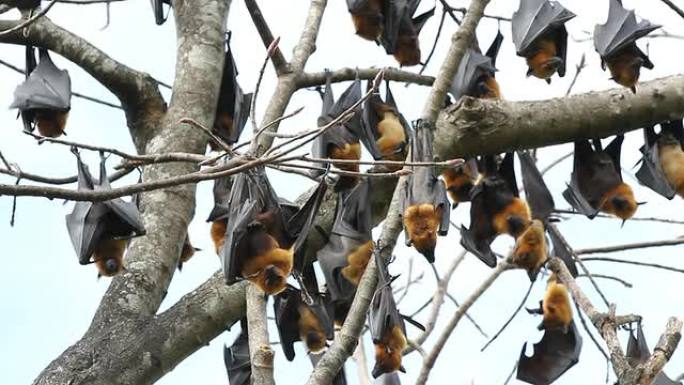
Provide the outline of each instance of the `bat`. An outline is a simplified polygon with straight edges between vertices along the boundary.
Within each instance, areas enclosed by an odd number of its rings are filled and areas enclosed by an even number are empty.
[[[531,216],[530,209],[525,201],[520,199],[515,174],[513,153],[506,153],[498,168],[495,157],[491,155],[483,157],[483,177],[477,185],[471,190],[470,229],[461,225],[461,245],[487,265],[493,268],[497,263],[497,259],[490,247],[491,242],[499,235],[508,234],[516,238],[522,234],[531,222]]]
[[[638,206],[631,187],[622,180],[620,164],[621,145],[624,139],[624,135],[618,135],[604,150],[601,146],[600,140],[594,140],[594,149],[588,140],[575,141],[574,164],[570,183],[563,193],[564,198],[575,210],[591,219],[600,211],[617,216],[625,221],[634,215]]]
[[[5,4],[11,8],[11,7],[15,7],[21,10],[30,10],[39,7],[41,3],[41,0],[9,0],[2,2]]]
[[[251,107],[252,93],[245,94],[237,81],[238,72],[230,46],[230,36],[226,44],[226,50],[221,82],[215,117],[212,132],[219,137],[226,143],[230,145],[237,142],[243,130],[249,115]],[[212,140],[209,143],[212,150],[219,150],[219,145]]]
[[[633,332],[630,326],[630,333],[626,349],[625,355],[630,365],[634,367],[645,362],[650,358],[651,354],[640,322],[637,322],[637,336],[635,337]],[[681,385],[681,382],[672,381],[662,370],[655,378],[652,384],[655,385]]]
[[[395,4],[391,1],[375,0],[347,0],[348,9],[352,17],[352,20],[355,28],[356,34],[364,39],[372,41],[377,41],[381,36],[384,29],[385,18],[382,13],[389,7]]]
[[[684,128],[681,120],[661,123],[661,132],[657,135],[653,127],[644,127],[645,145],[639,149],[642,153],[641,166],[635,175],[640,183],[668,199],[672,199],[677,194],[684,198]]]
[[[372,190],[372,179],[363,177],[353,189],[338,193],[335,219],[326,245],[317,252],[317,258],[325,278],[327,291],[329,295],[334,321],[340,324],[344,321],[358,284],[372,255],[373,247],[371,231],[373,227],[372,220],[372,209],[367,198]]]
[[[387,265],[377,253],[376,256],[376,265],[378,269],[378,285],[371,302],[369,313],[370,332],[375,348],[375,364],[371,374],[376,378],[383,374],[399,371],[405,372],[402,362],[402,353],[407,344],[404,319],[399,312],[393,295],[391,283],[396,277],[392,278],[387,269]]]
[[[389,45],[393,47],[392,52],[386,52],[392,54],[401,67],[421,64],[421,52],[418,37],[421,30],[429,18],[434,15],[435,7],[415,17],[413,17],[421,0],[407,0],[406,9],[398,25],[397,34],[391,37],[392,44]],[[392,1],[387,2],[392,3]]]
[[[606,24],[596,25],[594,31],[594,45],[601,58],[601,66],[605,70],[606,64],[611,73],[611,79],[623,86],[631,89],[636,94],[636,84],[639,78],[641,66],[651,70],[654,66],[647,55],[637,47],[636,40],[661,27],[643,19],[637,23],[633,9],[629,11],[622,6],[621,0],[611,0]]]
[[[239,174],[234,179],[227,205],[227,215],[215,218],[214,222],[226,219],[226,229],[219,254],[227,284],[231,284],[240,279],[246,279],[257,285],[265,294],[277,294],[285,289],[287,276],[293,271],[293,256],[297,249],[303,242],[301,238],[306,237],[312,225],[314,214],[307,216],[307,220],[294,220],[298,215],[288,218],[280,204],[280,200],[273,189],[262,166]],[[317,211],[319,205],[305,204],[300,209]],[[308,199],[321,200],[316,195],[312,194]]]
[[[345,372],[343,365],[332,381],[331,385],[345,385],[347,384]],[[324,353],[322,352],[317,354],[315,353],[309,353],[309,357],[314,368],[318,363],[322,357]]]
[[[287,360],[291,361],[295,358],[294,342],[303,341],[306,345],[309,352],[320,353],[327,347],[327,340],[334,338],[333,326],[321,298],[316,295],[312,305],[307,305],[302,299],[301,291],[291,286],[287,286],[285,290],[274,297],[274,314],[282,348]]]
[[[434,167],[414,167],[413,173],[407,177],[407,181],[400,193],[400,215],[402,219],[404,232],[407,246],[412,246],[419,252],[432,264],[435,260],[435,249],[438,235],[443,236],[447,235],[450,222],[450,204],[446,192],[446,188],[443,182],[438,179],[438,175]],[[412,142],[412,151],[411,156],[412,160],[432,161],[432,134],[428,129],[416,133],[417,137]]]
[[[21,115],[25,131],[31,132],[37,127],[40,135],[47,137],[58,137],[64,134],[65,127],[70,109],[71,93],[71,81],[68,72],[57,68],[51,59],[47,50],[42,48],[38,50],[40,62],[36,64],[33,46],[26,46],[27,77],[24,82],[15,88],[13,101],[10,108],[17,108]]]
[[[441,175],[442,175],[447,192],[452,202],[452,209],[456,208],[460,202],[465,202],[470,201],[470,193],[477,181],[479,175],[476,158],[471,158],[463,164],[445,169]]]
[[[351,160],[359,160],[361,156],[361,147],[360,143],[361,123],[359,114],[357,111],[348,122],[336,124],[326,130],[313,141],[312,150],[313,157]],[[346,89],[337,101],[335,101],[331,85],[331,75],[328,71],[324,94],[321,114],[318,119],[318,126],[325,126],[351,107],[361,99],[361,83],[358,78]],[[358,179],[349,177],[343,177],[335,184],[338,190],[349,188],[355,184]],[[359,172],[359,164],[351,164],[333,163],[334,166],[346,171]],[[314,176],[324,173],[320,172]]]
[[[192,257],[196,251],[201,251],[201,249],[192,246],[191,241],[190,243],[189,235],[186,235],[181,251],[178,263],[178,271],[182,271],[183,264],[188,262]]]
[[[565,285],[559,282],[555,274],[551,274],[548,280],[545,294],[541,304],[541,312],[543,319],[538,328],[540,330],[560,330],[564,333],[567,333],[573,318],[573,314],[568,291]],[[538,310],[533,312],[539,312]]]
[[[558,73],[559,77],[564,77],[566,70],[566,58],[568,34],[564,23],[577,16],[555,1],[543,0],[521,0],[519,9],[512,16],[512,33],[517,55],[526,58],[528,69],[527,76],[531,75],[544,80],[550,84],[553,74]]]
[[[156,25],[160,25],[164,24],[168,16],[168,14],[172,6],[171,0],[151,0],[151,5],[154,13]],[[164,5],[168,5],[166,15],[165,16]]]
[[[545,228],[543,222],[538,219],[534,219],[531,224],[518,238],[513,253],[512,262],[517,266],[526,270],[531,281],[535,280],[537,275],[541,268],[545,263],[548,257],[548,247],[545,235]]]
[[[534,352],[532,357],[525,356],[525,352],[527,347],[527,343],[524,344],[520,354],[517,370],[517,379],[535,385],[548,385],[552,383],[578,362],[582,346],[582,339],[574,322],[571,322],[567,333],[557,330],[545,330],[544,334],[540,342],[536,343],[533,348]]]
[[[394,160],[401,161],[406,158],[406,147],[410,134],[410,126],[398,109],[389,85],[389,81],[386,81],[386,93],[384,102],[379,95],[375,94],[366,100],[363,107],[362,114],[361,126],[363,134],[361,140],[375,160]],[[372,81],[368,81],[368,88],[372,86]]]
[[[231,385],[249,385],[251,378],[251,363],[246,319],[241,319],[241,332],[230,347],[224,346],[224,362],[227,372],[229,383]]]
[[[389,373],[383,374],[376,378],[373,383],[375,385],[401,385],[401,383],[398,374],[395,372],[391,372],[393,373]]]
[[[136,236],[145,235],[145,230],[138,209],[133,202],[125,202],[120,197],[102,202],[93,202],[81,201],[76,203],[72,212],[66,215],[66,224],[72,244],[75,250],[81,265],[95,263],[98,270],[98,276],[114,276],[123,270],[123,256],[129,239]],[[101,152],[100,173],[100,182],[95,181],[89,171],[87,166],[83,163],[77,150],[72,149],[77,158],[78,180],[78,191],[99,191],[111,189],[106,173],[104,156]]]
[[[214,200],[214,206],[208,217],[207,222],[211,222],[210,233],[211,238],[214,244],[216,253],[219,254],[225,240],[225,236],[227,223],[227,219],[229,212],[228,203],[230,196],[232,184],[232,179],[229,175],[228,177],[219,178],[214,180],[213,192]]]
[[[468,48],[452,80],[449,91],[456,101],[463,96],[467,96],[486,99],[499,99],[501,96],[499,86],[495,78],[495,73],[497,70],[495,66],[496,59],[503,40],[503,35],[499,31],[487,52],[483,55],[472,48]]]

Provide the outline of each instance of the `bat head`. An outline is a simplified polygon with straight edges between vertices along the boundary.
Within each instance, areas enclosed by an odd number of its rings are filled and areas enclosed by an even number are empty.
[[[505,233],[517,238],[531,224],[531,215],[529,207],[525,201],[517,197],[513,197],[511,201],[507,204],[503,210],[495,215],[493,221],[494,227],[499,234]]]
[[[421,204],[407,207],[404,216],[404,222],[408,237],[413,246],[431,262],[434,262],[434,251],[436,246],[438,233],[441,220],[441,211],[437,209],[431,204]]]
[[[388,329],[385,336],[375,344],[375,364],[372,373],[373,377],[376,378],[382,374],[389,373],[399,370],[406,372],[402,365],[402,352],[407,344],[404,334],[400,326],[396,325],[393,327]]]
[[[625,183],[621,183],[612,190],[606,193],[606,197],[601,207],[601,211],[614,215],[624,220],[630,219],[635,213],[638,207],[638,203],[636,202],[632,188]]]
[[[271,294],[276,294],[284,290],[286,283],[286,278],[282,270],[277,267],[273,265],[270,265],[265,268],[262,275],[263,277],[263,287],[266,293]]]

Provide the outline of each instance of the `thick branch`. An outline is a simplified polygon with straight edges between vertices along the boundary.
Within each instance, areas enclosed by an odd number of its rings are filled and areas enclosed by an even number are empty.
[[[266,317],[266,299],[255,285],[249,284],[246,295],[247,308],[246,313],[248,324],[248,329],[251,365],[251,384],[256,385],[275,385],[273,376],[274,368],[274,350],[269,346],[268,331]]]
[[[636,96],[627,89],[614,89],[540,101],[520,102],[486,101],[465,97],[441,113],[437,122],[437,131],[435,135],[435,150],[441,157],[468,156],[479,154],[497,153],[520,149],[541,147],[589,138],[604,137],[637,129],[662,121],[680,119],[684,116],[684,74],[641,83]]]

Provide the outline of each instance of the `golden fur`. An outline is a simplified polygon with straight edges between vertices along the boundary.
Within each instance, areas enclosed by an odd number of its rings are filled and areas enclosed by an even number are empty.
[[[642,63],[637,50],[633,48],[628,47],[610,58],[606,58],[606,64],[610,71],[612,78],[615,82],[636,92],[636,88],[635,87],[639,80],[641,63]]]
[[[313,311],[307,306],[301,303],[298,308],[299,316],[298,327],[300,338],[306,345],[308,350],[311,352],[318,353],[326,347],[326,335],[320,322],[320,321]]]
[[[400,65],[400,67],[409,66],[414,66],[420,64],[421,56],[421,52],[418,41],[415,36],[407,35],[399,35],[397,39],[395,51],[393,55],[395,59]]]
[[[467,171],[465,167],[458,167],[454,168],[448,168],[441,173],[449,196],[454,203],[459,203],[468,200],[468,196],[462,194],[468,194],[469,192],[475,184],[477,179],[477,175],[471,175],[471,173]]]
[[[529,227],[518,237],[513,254],[512,262],[517,266],[525,269],[529,272],[537,272],[546,261],[548,256],[548,247],[546,241],[544,225],[540,220],[535,219]]]
[[[383,30],[382,15],[382,0],[368,0],[364,8],[352,13],[352,18],[357,36],[358,35],[367,40],[374,41],[380,38]]]
[[[621,184],[605,193],[601,201],[601,211],[614,215],[624,220],[631,218],[635,213],[638,206],[632,190],[630,186],[622,182]],[[615,207],[613,200],[616,196],[625,199],[626,207]]]
[[[556,72],[558,67],[548,62],[557,56],[557,48],[554,40],[547,38],[541,38],[536,43],[536,50],[531,56],[526,58],[531,75],[541,79],[550,79]]]
[[[216,254],[220,254],[220,251],[225,241],[225,235],[227,228],[227,220],[220,220],[212,222],[210,230],[210,234],[215,247]]]
[[[55,138],[64,134],[65,127],[69,113],[65,111],[43,110],[37,110],[35,113],[35,118],[37,129],[41,136]]]
[[[553,273],[548,282],[547,287],[542,304],[543,316],[543,327],[548,330],[561,329],[566,331],[572,321],[573,315],[569,296],[567,288],[563,284],[559,282]]]
[[[486,92],[478,96],[479,98],[486,99],[501,99],[501,94],[499,84],[493,76],[487,76],[485,83]]]
[[[664,174],[669,183],[673,186],[679,195],[684,198],[684,154],[679,143],[675,141],[672,143],[659,143],[660,164]]]
[[[395,325],[381,340],[380,342],[375,344],[375,365],[374,372],[378,371],[381,373],[390,373],[398,370],[402,370],[402,352],[407,345],[407,341],[400,327]]]
[[[531,215],[529,207],[525,201],[517,197],[515,197],[506,207],[505,209],[494,216],[493,223],[494,228],[497,234],[508,234],[514,237],[518,237],[521,232],[516,231],[510,227],[509,220],[516,217],[524,223],[523,230],[528,227],[531,220]]]
[[[402,124],[395,110],[386,104],[382,104],[376,111],[381,119],[378,123],[377,130],[380,136],[376,142],[381,152],[383,159],[390,160],[402,160],[402,155],[397,152],[406,142],[406,135]]]
[[[330,158],[334,159],[351,160],[359,160],[361,156],[361,150],[360,143],[349,143],[345,144],[344,148],[333,146],[330,151]],[[359,164],[353,164],[333,163],[337,168],[348,171],[357,172],[359,171]]]
[[[100,276],[112,277],[116,275],[123,270],[123,257],[127,244],[127,240],[115,239],[108,239],[100,242],[93,253],[92,257],[95,262],[97,268]],[[107,265],[108,260],[114,260],[114,270],[110,269]]]
[[[270,235],[264,233],[256,236],[261,238],[252,241],[262,244],[266,252],[260,255],[250,256],[245,260],[241,261],[241,273],[242,277],[249,280],[260,288],[265,294],[270,295],[278,294],[285,289],[287,283],[286,281],[292,270],[293,266],[293,249],[288,250],[280,248],[277,241]],[[278,278],[276,280],[269,282],[266,271],[271,268]]]
[[[369,261],[373,250],[373,243],[371,240],[361,245],[347,256],[348,265],[341,270],[341,274],[349,281],[356,286],[358,285]]]
[[[439,226],[441,219],[441,211],[436,209],[432,204],[425,204],[415,205],[407,207],[404,213],[403,218],[404,223],[407,232],[406,236],[408,236],[416,250],[420,252],[429,251],[433,251],[436,245]]]

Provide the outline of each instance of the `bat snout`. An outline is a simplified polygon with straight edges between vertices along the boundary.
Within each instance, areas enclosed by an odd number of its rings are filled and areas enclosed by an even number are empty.
[[[521,217],[516,215],[507,217],[508,226],[512,236],[516,237],[523,233],[528,225],[528,221]]]
[[[309,349],[314,352],[320,351],[325,345],[325,340],[319,332],[313,331],[309,331],[306,335],[306,344]]]
[[[274,288],[282,284],[283,278],[278,268],[272,265],[270,265],[264,269],[264,279],[265,283],[268,288]]]
[[[117,260],[115,259],[108,259],[105,263],[104,265],[107,272],[107,273],[111,274],[115,274],[119,269],[119,264]]]

